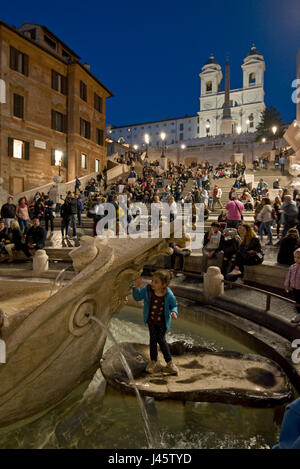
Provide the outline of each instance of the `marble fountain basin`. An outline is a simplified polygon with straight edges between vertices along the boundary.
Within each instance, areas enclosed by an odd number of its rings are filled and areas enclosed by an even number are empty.
[[[243,354],[231,351],[216,351],[199,346],[193,346],[182,341],[169,344],[173,359],[179,370],[179,376],[166,375],[162,367],[160,371],[154,374],[147,374],[145,369],[149,361],[149,346],[147,345],[127,342],[112,346],[103,356],[101,363],[102,373],[110,385],[119,390],[129,393],[135,393],[135,389],[127,376],[120,358],[120,350],[126,359],[131,369],[135,383],[141,395],[153,397],[158,400],[172,400],[206,402],[218,402],[258,407],[272,407],[280,405],[293,399],[293,392],[287,376],[278,364],[271,360],[261,356],[252,354]],[[163,357],[159,351],[159,361],[164,364]]]

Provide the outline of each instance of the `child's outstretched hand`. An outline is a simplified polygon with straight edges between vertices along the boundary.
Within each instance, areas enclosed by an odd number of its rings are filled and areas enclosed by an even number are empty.
[[[176,321],[177,317],[177,314],[175,312],[171,312],[171,316],[173,320],[174,318]]]
[[[141,277],[137,278],[134,282],[134,288],[136,288],[136,289],[141,287],[142,283],[142,278]]]

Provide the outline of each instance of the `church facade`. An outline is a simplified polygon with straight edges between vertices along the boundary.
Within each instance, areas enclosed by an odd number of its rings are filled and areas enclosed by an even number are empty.
[[[235,134],[240,125],[242,133],[255,132],[256,128],[260,121],[260,117],[265,108],[264,99],[264,81],[265,63],[264,58],[254,45],[242,63],[243,79],[243,87],[235,90],[230,90],[230,109],[233,122],[232,133]],[[225,92],[220,90],[222,80],[223,76],[221,67],[212,55],[202,68],[202,72],[199,74],[201,81],[200,110],[198,113],[200,120],[200,138],[209,135],[221,135],[221,122],[223,114],[223,108],[225,97]]]
[[[112,126],[108,128],[108,133],[115,140],[132,145],[138,145],[141,149],[145,144],[145,134],[149,135],[150,145],[157,146],[161,145],[160,132],[166,133],[165,144],[170,145],[177,145],[189,141],[210,136],[217,136],[222,134],[221,127],[225,97],[225,91],[220,91],[223,78],[222,68],[212,54],[209,59],[204,65],[200,74],[200,110],[196,115],[186,116],[180,118],[163,120],[123,126]],[[232,134],[236,134],[239,126],[242,133],[254,133],[260,121],[261,114],[265,108],[264,99],[264,81],[265,63],[263,55],[253,45],[243,62],[241,66],[243,74],[243,85],[241,89],[230,90],[230,108],[232,120]]]

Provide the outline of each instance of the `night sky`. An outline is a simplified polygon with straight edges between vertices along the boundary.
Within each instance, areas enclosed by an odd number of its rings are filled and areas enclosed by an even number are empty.
[[[19,26],[26,21],[45,25],[87,62],[91,65],[91,70],[116,96],[107,100],[107,121],[116,126],[195,114],[199,109],[200,80],[198,74],[212,51],[224,70],[226,54],[230,55],[231,71],[231,88],[242,88],[242,74],[241,65],[253,42],[263,54],[266,62],[265,85],[265,102],[278,108],[286,122],[295,119],[296,110],[291,98],[292,91],[291,84],[296,77],[296,54],[300,46],[300,0],[150,0],[79,1],[57,0],[48,1],[14,0],[1,5],[1,19],[11,25]]]

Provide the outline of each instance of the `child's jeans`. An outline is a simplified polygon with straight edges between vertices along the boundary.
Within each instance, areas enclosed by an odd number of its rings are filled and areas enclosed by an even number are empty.
[[[172,359],[168,345],[165,338],[166,330],[166,326],[164,325],[156,324],[149,322],[148,323],[150,338],[150,357],[152,361],[157,361],[158,356],[157,345],[158,343],[162,352],[166,363],[171,362]]]

